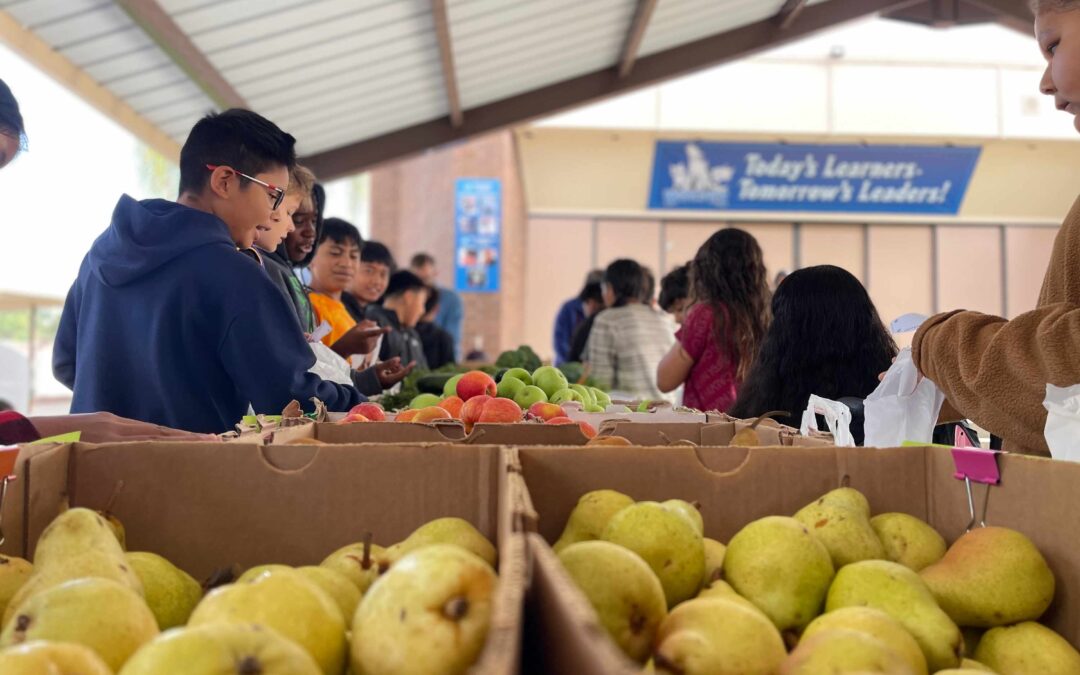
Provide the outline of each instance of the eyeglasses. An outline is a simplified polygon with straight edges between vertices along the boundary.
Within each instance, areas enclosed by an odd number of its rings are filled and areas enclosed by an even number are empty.
[[[265,187],[270,191],[268,195],[272,201],[272,210],[276,211],[280,206],[285,196],[285,191],[281,188],[235,170],[231,167],[208,164],[205,165],[208,170],[213,171],[219,168],[224,168],[231,171],[240,177],[247,180]]]

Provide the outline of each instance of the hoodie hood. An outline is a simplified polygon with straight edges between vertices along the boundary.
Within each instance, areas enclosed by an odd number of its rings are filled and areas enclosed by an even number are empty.
[[[224,222],[214,215],[162,199],[138,201],[124,194],[114,210],[110,226],[92,245],[87,260],[91,272],[105,284],[112,287],[124,286],[151,273],[180,256],[198,247],[210,245],[223,245],[235,247]]]

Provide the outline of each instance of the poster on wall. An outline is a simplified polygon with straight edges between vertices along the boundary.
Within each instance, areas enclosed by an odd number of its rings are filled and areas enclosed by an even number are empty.
[[[500,284],[501,230],[501,184],[497,178],[461,178],[456,181],[455,196],[455,286],[457,291],[491,293],[498,292]]]
[[[648,208],[657,209],[924,214],[958,214],[982,149],[978,147],[913,146],[848,144],[844,145],[726,143],[691,140],[687,141],[656,141]]]

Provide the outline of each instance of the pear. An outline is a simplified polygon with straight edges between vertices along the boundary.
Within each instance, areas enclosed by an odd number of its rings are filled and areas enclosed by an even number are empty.
[[[577,542],[600,539],[609,521],[614,515],[635,502],[629,496],[613,490],[598,490],[587,493],[580,498],[571,513],[561,535],[552,548],[557,554],[566,546]]]
[[[94,651],[83,645],[75,643],[38,641],[32,641],[0,651],[0,673],[7,675],[113,675],[112,671]]]
[[[80,643],[93,650],[112,670],[118,670],[135,651],[158,635],[159,631],[155,618],[142,598],[129,588],[115,581],[99,578],[86,578],[67,582],[44,590],[30,598],[21,606],[13,620],[6,625],[0,637],[0,648],[36,640]]]
[[[845,607],[868,606],[884,611],[906,628],[920,645],[930,672],[958,666],[963,648],[963,639],[958,627],[939,607],[930,591],[917,573],[902,565],[888,561],[869,560],[851,564],[841,569],[829,590],[825,610],[831,612]]]
[[[984,635],[974,656],[977,661],[996,672],[1006,675],[1074,675],[1080,672],[1080,653],[1065,639],[1053,631],[1035,622],[1024,622],[1014,626],[993,628]]]
[[[829,493],[798,511],[794,517],[826,546],[836,569],[861,560],[885,558],[885,549],[870,523],[865,497],[851,488],[840,488]]]
[[[920,574],[945,612],[959,625],[975,627],[993,627],[1013,624],[1040,618],[1053,600],[1055,587],[1054,576],[1041,553],[1026,536],[1014,530],[1000,527],[982,527],[964,534],[950,547],[941,561],[924,569]]]
[[[202,588],[199,582],[164,558],[153,553],[141,552],[126,553],[128,562],[142,583],[147,604],[153,613],[161,630],[185,624],[202,597]]]
[[[703,579],[703,586],[706,586],[713,581],[719,579],[722,575],[723,563],[726,552],[726,546],[720,542],[709,538],[704,538],[703,542],[705,553],[705,573]]]
[[[351,656],[352,669],[355,675],[454,675],[466,672],[478,657],[484,645],[491,619],[493,597],[497,578],[490,564],[475,554],[457,546],[437,544],[419,549],[404,557],[374,583],[361,602],[352,623]]]
[[[674,511],[683,515],[688,519],[695,528],[699,535],[704,535],[704,525],[702,516],[700,512],[700,505],[696,503],[692,504],[683,500],[677,499],[672,499],[661,503],[664,507]]]
[[[111,531],[122,549],[126,551],[126,528],[118,518],[110,511],[98,512],[105,520]]]
[[[590,541],[573,544],[563,549],[558,556],[564,567],[591,603],[604,627],[622,650],[632,659],[640,663],[649,657],[656,632],[667,613],[666,599],[660,582],[653,570],[635,553],[623,547],[604,541]]]
[[[445,544],[456,545],[477,555],[494,568],[496,561],[496,550],[492,543],[469,522],[460,518],[448,517],[433,520],[423,525],[412,533],[406,540],[387,549],[386,554],[392,564],[402,557],[422,547],[434,544]]]
[[[870,519],[871,526],[877,534],[884,547],[887,559],[904,565],[917,572],[941,559],[945,555],[946,545],[944,538],[932,527],[916,517],[903,513],[883,513]]]
[[[287,570],[294,569],[288,565],[274,564],[265,564],[252,567],[244,571],[240,576],[236,578],[235,583],[248,582],[265,573],[284,569]]]
[[[953,669],[946,669],[938,671],[936,675],[980,675],[988,671],[983,669],[975,668],[957,668]]]
[[[724,561],[723,576],[738,593],[758,606],[781,631],[792,629],[801,630],[819,614],[834,573],[832,561],[826,547],[795,519],[771,515],[748,524],[729,541]]]
[[[963,658],[960,665],[960,670],[984,672],[994,672],[992,669],[973,659],[969,658]]]
[[[344,575],[354,584],[363,595],[379,576],[389,568],[390,562],[385,549],[371,543],[370,539],[362,543],[351,544],[343,547],[331,554],[320,563],[320,567],[331,569]]]
[[[908,661],[884,642],[865,632],[834,627],[816,632],[813,636],[804,638],[783,664],[780,670],[780,675],[836,675],[844,673],[874,673],[882,675],[912,675],[913,671]]]
[[[819,633],[838,629],[851,630],[864,633],[880,641],[905,660],[913,675],[924,675],[928,672],[925,658],[919,645],[907,630],[898,622],[883,611],[869,607],[846,607],[824,614],[813,621],[800,636],[800,644]]]
[[[264,625],[236,623],[171,629],[140,649],[117,675],[321,675],[321,671],[312,657],[300,646]]]
[[[275,570],[248,581],[220,587],[208,594],[196,608],[189,621],[189,627],[226,623],[255,623],[265,625],[298,644],[308,652],[326,675],[341,675],[344,670],[346,654],[345,621],[337,604],[321,589],[295,570]]]
[[[32,564],[23,558],[0,555],[0,617],[4,614],[7,606],[13,597],[28,580],[32,574],[33,568]]]
[[[964,641],[964,654],[974,654],[977,649],[978,644],[985,631],[984,629],[968,627],[961,627],[961,631]]]
[[[656,641],[656,650],[654,658],[656,673],[670,675],[770,675],[776,672],[786,656],[783,640],[774,625],[761,613],[728,599],[714,597],[691,600],[675,608],[661,625]]]
[[[602,534],[602,540],[623,546],[638,554],[652,569],[661,582],[669,608],[696,595],[701,586],[705,567],[704,547],[701,536],[687,517],[656,502],[639,502],[623,509],[613,516]]]
[[[714,580],[699,592],[696,599],[718,598],[725,599],[737,603],[765,616],[763,612],[752,602],[741,596],[727,583],[721,580]]]
[[[342,573],[329,568],[312,566],[306,566],[295,569],[301,574],[321,588],[339,607],[348,627],[351,623],[352,618],[361,599],[362,595],[356,586]]]

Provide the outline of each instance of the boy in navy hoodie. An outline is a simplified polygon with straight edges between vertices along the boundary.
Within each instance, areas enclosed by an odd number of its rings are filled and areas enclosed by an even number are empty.
[[[227,430],[246,413],[249,402],[257,412],[276,413],[295,398],[311,409],[311,397],[318,397],[333,411],[344,411],[365,399],[355,388],[327,382],[307,371],[316,362],[288,302],[255,261],[236,250],[251,248],[259,225],[266,223],[284,196],[295,159],[294,138],[254,112],[236,109],[206,116],[192,128],[180,156],[180,195],[177,202],[120,198],[108,229],[94,242],[67,297],[54,348],[54,375],[73,390],[72,413],[103,411],[184,430],[215,433]]]

